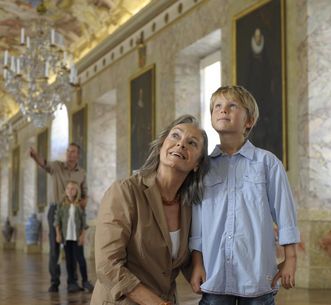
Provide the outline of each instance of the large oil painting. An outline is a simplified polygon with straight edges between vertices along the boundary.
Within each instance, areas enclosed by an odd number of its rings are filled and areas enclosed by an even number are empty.
[[[141,167],[147,156],[150,142],[154,139],[154,128],[155,86],[155,67],[152,65],[141,71],[130,79],[130,171],[133,172]]]
[[[250,136],[251,141],[257,146],[268,150],[274,153],[284,164],[287,168],[287,137],[286,110],[285,45],[285,35],[284,0],[263,0],[234,17],[233,27],[234,31],[234,55],[234,69],[233,74],[235,83],[243,86],[251,92],[259,105],[260,117]]]
[[[38,166],[37,171],[37,205],[39,212],[43,212],[47,204],[47,172]],[[48,155],[48,129],[46,129],[37,135],[37,151],[39,156],[45,156],[46,159]]]
[[[76,143],[80,146],[81,150],[79,163],[82,168],[87,169],[87,105],[79,110],[72,114],[71,127],[71,142],[75,142]]]
[[[19,197],[20,191],[19,191],[20,171],[20,149],[18,145],[17,147],[13,149],[12,154],[12,185],[11,189],[12,211],[12,215],[16,215],[19,209]]]

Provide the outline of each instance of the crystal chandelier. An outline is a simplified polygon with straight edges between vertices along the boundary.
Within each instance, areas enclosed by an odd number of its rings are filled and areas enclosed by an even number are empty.
[[[77,71],[72,56],[65,50],[63,37],[52,28],[44,17],[46,9],[42,1],[37,10],[39,17],[34,24],[30,32],[23,28],[21,29],[20,42],[20,54],[16,56],[10,55],[7,49],[4,53],[3,66],[4,87],[6,91],[13,96],[20,107],[22,114],[38,128],[46,126],[48,120],[52,118],[57,107],[70,101],[73,87],[77,85]]]

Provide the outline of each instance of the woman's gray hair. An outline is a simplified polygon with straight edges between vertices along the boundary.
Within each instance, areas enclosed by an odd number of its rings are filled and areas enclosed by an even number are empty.
[[[208,140],[206,132],[201,127],[198,120],[193,115],[183,115],[172,122],[164,129],[160,132],[158,136],[150,145],[149,154],[145,162],[139,171],[142,176],[146,176],[157,171],[160,161],[160,151],[164,141],[172,129],[174,127],[180,124],[192,124],[200,130],[203,138],[203,145],[202,152],[197,171],[192,170],[188,175],[178,191],[182,204],[190,205],[198,203],[202,201],[203,193],[203,178],[208,170]]]

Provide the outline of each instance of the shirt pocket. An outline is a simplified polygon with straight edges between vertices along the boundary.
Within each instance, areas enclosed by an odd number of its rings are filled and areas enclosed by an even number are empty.
[[[248,164],[244,170],[240,171],[237,172],[237,178],[238,184],[242,186],[246,184],[249,186],[251,186],[255,184],[266,184],[267,181],[266,176],[265,169],[263,163],[252,162]]]
[[[222,176],[218,176],[215,175],[211,176],[206,176],[203,183],[205,187],[210,188],[216,186],[220,186],[218,185],[224,183],[225,179],[226,178]]]
[[[226,191],[226,178],[222,176],[212,176],[208,177],[208,175],[204,180],[204,200],[203,200],[205,204],[217,202],[219,198],[219,196],[224,196],[224,192]]]
[[[262,184],[266,184],[266,178],[263,170],[259,172],[251,173],[245,173],[242,178],[244,184],[245,183]]]
[[[241,173],[237,173],[237,186],[239,193],[242,197],[244,201],[253,203],[258,206],[264,205],[268,202],[267,189],[267,181],[265,169],[263,164],[257,163],[252,163]]]

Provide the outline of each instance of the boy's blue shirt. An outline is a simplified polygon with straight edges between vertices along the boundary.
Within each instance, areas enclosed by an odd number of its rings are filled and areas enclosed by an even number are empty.
[[[280,160],[270,152],[257,148],[250,142],[246,141],[242,148],[232,156],[223,153],[217,145],[210,157],[210,169],[204,180],[204,197],[202,203],[193,206],[193,214],[192,231],[190,241],[190,249],[202,252],[206,274],[206,281],[201,286],[202,291],[208,293],[237,295],[247,297],[259,296],[273,291],[271,284],[273,278],[277,271],[275,243],[273,221],[279,226],[279,243],[282,245],[300,242],[300,235],[296,223],[296,215],[295,206],[285,170]]]

